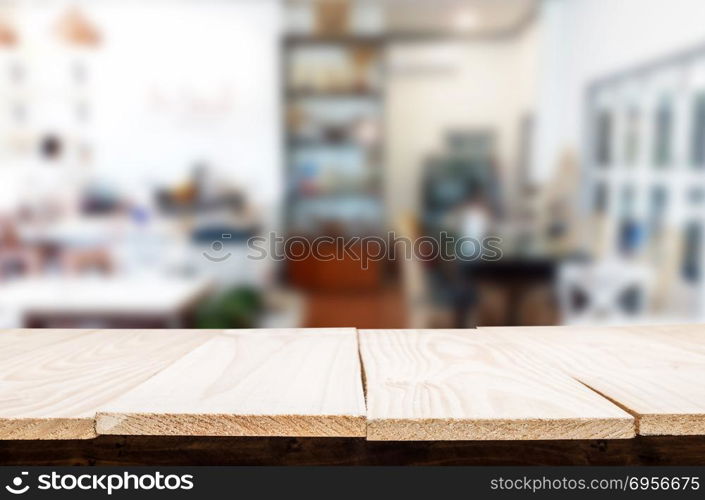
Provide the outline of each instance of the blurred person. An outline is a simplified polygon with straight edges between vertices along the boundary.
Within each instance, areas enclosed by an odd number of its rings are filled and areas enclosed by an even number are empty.
[[[467,327],[470,320],[470,314],[479,301],[480,292],[473,274],[473,262],[480,258],[484,250],[482,242],[488,235],[489,228],[492,224],[493,220],[492,210],[480,189],[476,187],[471,190],[465,199],[458,204],[447,216],[445,225],[451,233],[464,242],[457,250],[461,255],[454,255],[454,260],[449,263],[443,263],[445,278],[448,282],[452,290],[452,303],[454,318],[454,327],[459,328]]]

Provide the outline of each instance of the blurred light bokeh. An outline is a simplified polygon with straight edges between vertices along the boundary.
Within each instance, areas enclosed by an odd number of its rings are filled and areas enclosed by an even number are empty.
[[[327,326],[378,328],[699,322],[705,318],[705,34],[705,3],[698,0],[147,0],[1,0],[0,5],[0,327],[196,327],[211,328]],[[501,237],[502,258],[497,261],[396,258],[377,260],[365,268],[349,259],[253,259],[247,242],[251,237],[384,236],[390,232],[413,239],[441,234]]]

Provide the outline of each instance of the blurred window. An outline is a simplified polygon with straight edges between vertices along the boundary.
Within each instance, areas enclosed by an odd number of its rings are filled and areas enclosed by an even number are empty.
[[[622,218],[629,218],[633,216],[635,203],[635,190],[633,185],[623,186],[621,197],[620,214]]]
[[[629,253],[634,251],[638,248],[642,241],[643,232],[642,228],[637,222],[634,217],[636,193],[633,185],[623,186],[620,198],[620,211],[619,248],[622,253]]]
[[[700,187],[696,187],[689,190],[688,195],[688,200],[691,205],[701,205],[705,197],[705,190]]]
[[[654,235],[659,233],[661,229],[667,207],[668,199],[668,194],[664,186],[654,186],[651,191],[650,195],[649,212],[649,226],[650,234]]]
[[[670,98],[665,98],[660,104],[656,112],[655,120],[654,143],[654,164],[658,167],[665,167],[671,164],[672,156],[672,140],[673,118],[672,102]]]
[[[695,167],[701,168],[705,168],[705,92],[701,92],[694,98],[692,132],[692,162]]]
[[[598,113],[596,123],[596,157],[598,165],[603,166],[607,166],[611,163],[612,157],[611,139],[613,122],[612,115],[609,111],[603,110]]]
[[[639,145],[639,129],[640,115],[639,110],[635,107],[631,107],[627,113],[627,123],[624,150],[624,160],[626,165],[634,165],[637,160]]]
[[[701,272],[700,265],[700,256],[702,253],[702,226],[696,222],[690,222],[685,229],[685,241],[682,274],[685,279],[690,282],[699,282]]]
[[[608,189],[605,182],[600,182],[595,185],[593,203],[593,209],[596,214],[603,214],[607,212],[608,208]]]

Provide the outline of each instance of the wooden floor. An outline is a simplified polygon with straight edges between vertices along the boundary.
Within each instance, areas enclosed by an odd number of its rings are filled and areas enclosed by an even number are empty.
[[[306,310],[304,320],[304,326],[313,328],[330,327],[381,328],[405,328],[408,321],[407,306],[402,292],[399,288],[389,287],[376,290],[360,292],[313,292],[308,294],[306,298]]]
[[[474,330],[358,330],[349,328],[257,330],[0,330],[0,463],[142,463],[146,464],[209,463],[441,463],[445,464],[602,463],[705,464],[705,326],[637,326],[616,328],[482,328]],[[171,447],[181,451],[170,458],[161,455]]]

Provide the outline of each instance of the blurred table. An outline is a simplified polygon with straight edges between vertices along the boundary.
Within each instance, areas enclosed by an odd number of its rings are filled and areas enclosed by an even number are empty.
[[[92,217],[72,218],[58,221],[48,225],[38,225],[20,224],[18,228],[21,240],[28,244],[54,245],[64,247],[91,247],[108,245],[117,237],[125,233],[130,227],[130,220],[126,217]]]
[[[195,305],[211,291],[210,281],[205,279],[185,279],[161,277],[145,277],[141,278],[73,278],[69,279],[49,278],[28,279],[9,283],[0,287],[0,310],[16,318],[22,325],[32,328],[64,327],[141,328],[175,328],[189,326],[191,314]]]

